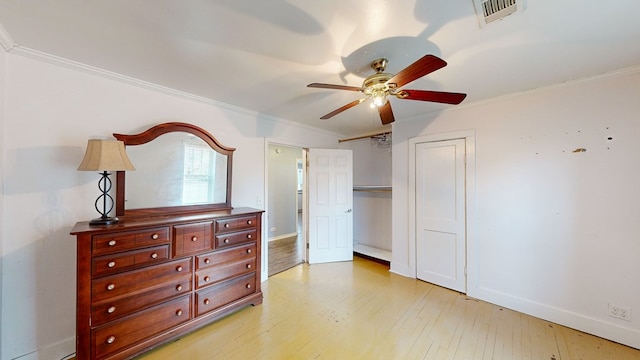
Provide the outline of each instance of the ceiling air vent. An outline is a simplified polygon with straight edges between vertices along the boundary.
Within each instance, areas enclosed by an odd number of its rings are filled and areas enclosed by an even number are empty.
[[[482,27],[491,22],[501,19],[518,11],[521,11],[523,7],[522,1],[518,0],[473,0],[480,25]]]

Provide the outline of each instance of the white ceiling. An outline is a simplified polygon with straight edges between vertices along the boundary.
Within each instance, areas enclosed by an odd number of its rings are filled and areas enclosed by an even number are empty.
[[[353,136],[377,128],[380,124],[378,113],[364,104],[348,110],[328,120],[319,120],[323,115],[362,96],[356,92],[306,88],[307,83],[316,82],[360,86],[364,77],[372,73],[369,62],[384,56],[390,61],[386,71],[394,74],[427,53],[439,56],[448,62],[448,66],[411,83],[403,88],[463,92],[469,95],[462,105],[494,97],[586,77],[640,64],[640,0],[620,0],[612,2],[586,0],[524,0],[519,12],[483,27],[479,26],[472,0],[179,0],[121,0],[99,1],[75,0],[0,0],[0,20],[13,46],[42,52],[188,93],[252,110],[262,116],[273,116]],[[391,102],[397,122],[428,112],[438,111],[453,106],[392,98]]]

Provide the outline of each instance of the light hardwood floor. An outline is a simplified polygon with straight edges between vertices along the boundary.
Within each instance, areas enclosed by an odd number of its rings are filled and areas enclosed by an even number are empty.
[[[385,265],[358,258],[351,262],[312,265],[302,264],[269,278],[263,285],[265,297],[262,305],[249,307],[174,342],[157,349],[139,358],[144,360],[259,359],[451,359],[473,360],[480,359],[530,360],[607,359],[619,360],[640,359],[640,351],[546,321],[470,298],[464,295],[423,282],[391,274]]]

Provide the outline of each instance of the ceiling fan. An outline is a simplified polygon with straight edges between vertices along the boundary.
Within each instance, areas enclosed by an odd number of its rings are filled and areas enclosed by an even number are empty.
[[[452,104],[460,104],[467,95],[463,93],[441,92],[437,91],[398,89],[415,80],[448,65],[445,61],[433,55],[426,55],[421,58],[394,75],[385,72],[388,59],[382,58],[373,61],[370,66],[377,72],[366,78],[361,87],[316,83],[307,84],[307,87],[355,91],[364,93],[367,97],[349,103],[321,117],[321,119],[328,119],[371,98],[371,107],[378,109],[382,123],[386,125],[395,121],[392,109],[387,97],[391,95],[401,99],[424,101]]]

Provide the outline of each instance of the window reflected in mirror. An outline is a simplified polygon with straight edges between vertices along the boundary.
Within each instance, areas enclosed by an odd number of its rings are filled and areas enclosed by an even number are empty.
[[[227,156],[214,151],[204,140],[187,132],[171,132],[159,136],[153,141],[141,146],[127,146],[127,154],[136,167],[136,171],[127,172],[127,185],[125,189],[125,209],[134,209],[206,204],[213,203],[225,203],[227,194]]]

